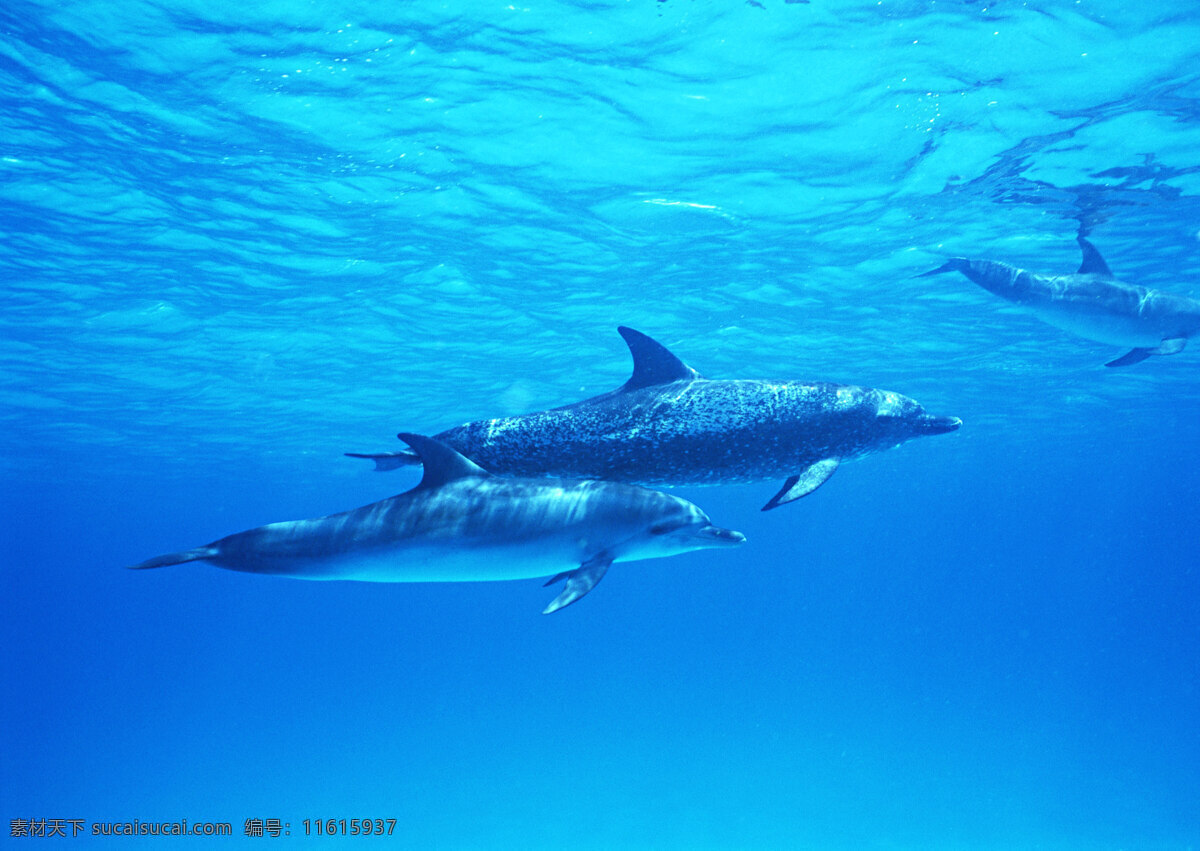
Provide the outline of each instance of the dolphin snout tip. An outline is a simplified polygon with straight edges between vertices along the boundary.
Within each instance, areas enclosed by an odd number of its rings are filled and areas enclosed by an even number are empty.
[[[958,430],[962,424],[962,420],[957,417],[940,417],[930,416],[925,419],[922,431],[926,434],[934,435],[948,433]]]
[[[746,536],[742,533],[734,530],[726,529],[710,525],[701,529],[701,535],[710,541],[713,545],[724,546],[734,546],[742,544],[746,541]]]

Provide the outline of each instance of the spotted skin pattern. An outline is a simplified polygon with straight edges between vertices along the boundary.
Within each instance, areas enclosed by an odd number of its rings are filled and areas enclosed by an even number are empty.
[[[784,487],[765,508],[772,508],[811,493],[831,475],[839,462],[889,448],[916,437],[953,431],[962,423],[957,418],[929,416],[918,403],[897,393],[850,385],[783,381],[707,380],[654,340],[624,326],[619,329],[634,358],[634,376],[619,389],[575,404],[525,415],[466,423],[439,433],[435,437],[494,473],[525,477],[548,476],[609,480],[653,486],[707,485],[757,482],[785,477]],[[382,471],[417,462],[411,453],[352,454],[373,459]]]
[[[553,475],[632,482],[655,486],[704,485],[755,482],[789,476],[824,458],[851,459],[899,444],[919,434],[920,406],[899,394],[859,387],[820,383],[693,379],[637,390],[533,414],[469,423],[443,432],[437,437],[489,470],[518,476]]]

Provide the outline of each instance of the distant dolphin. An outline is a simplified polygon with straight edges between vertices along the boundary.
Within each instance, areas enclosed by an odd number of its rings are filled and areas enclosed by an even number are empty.
[[[1108,368],[1135,364],[1153,355],[1171,355],[1183,350],[1189,337],[1200,333],[1200,301],[1122,282],[1114,277],[1097,249],[1082,236],[1077,241],[1082,251],[1082,262],[1077,273],[1055,276],[1041,276],[1004,263],[954,258],[935,269],[918,276],[922,277],[957,270],[983,288],[1027,310],[1046,323],[1091,340],[1131,348],[1126,354],[1105,364]]]
[[[553,575],[546,585],[566,579],[566,587],[544,611],[548,615],[584,596],[599,582],[613,562],[667,556],[703,548],[737,545],[746,540],[741,533],[715,527],[703,511],[684,499],[628,484],[560,479],[519,479],[494,476],[437,440],[412,434],[400,434],[424,464],[424,477],[413,490],[358,509],[315,519],[276,523],[224,537],[205,546],[153,558],[131,567],[145,569],[202,560],[231,570],[317,580],[350,580],[390,582],[505,580]]]
[[[955,431],[962,424],[958,418],[928,416],[917,402],[896,393],[848,385],[791,381],[707,380],[660,344],[634,329],[619,327],[634,360],[633,375],[621,388],[585,401],[537,413],[469,423],[438,433],[437,438],[496,473],[525,476],[557,475],[667,486],[744,483],[787,477],[782,489],[762,508],[768,510],[810,494],[832,475],[841,461],[891,447],[915,437]],[[375,460],[377,470],[388,470],[420,461],[411,451],[373,454],[346,453]]]

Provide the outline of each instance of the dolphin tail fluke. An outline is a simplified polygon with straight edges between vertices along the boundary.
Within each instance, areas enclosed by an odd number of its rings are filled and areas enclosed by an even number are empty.
[[[949,272],[961,272],[965,273],[969,267],[970,261],[965,258],[952,258],[936,268],[914,276],[916,278],[928,277]]]
[[[375,461],[375,471],[380,472],[389,471],[420,463],[418,456],[414,452],[404,451],[396,452],[374,453],[343,453],[348,457],[368,459]]]
[[[566,585],[561,593],[544,609],[543,614],[550,614],[576,601],[593,589],[604,576],[612,562],[612,557],[606,554],[601,554],[590,559],[574,570],[558,574],[543,584],[548,586],[565,578]]]
[[[157,568],[194,561],[208,559],[218,554],[215,546],[206,546],[184,551],[160,555],[137,564],[129,566],[129,569],[139,570]]]

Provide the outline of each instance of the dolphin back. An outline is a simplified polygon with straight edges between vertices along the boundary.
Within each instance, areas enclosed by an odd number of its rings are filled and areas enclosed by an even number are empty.
[[[130,565],[129,569],[139,570],[156,568],[212,558],[218,553],[214,546],[205,546],[188,550],[157,556],[135,565]]]

